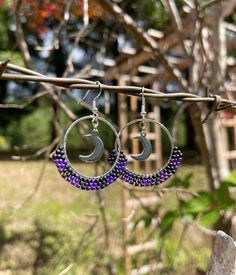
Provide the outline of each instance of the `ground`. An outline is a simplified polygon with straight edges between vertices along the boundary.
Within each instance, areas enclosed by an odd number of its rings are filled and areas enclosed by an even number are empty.
[[[121,201],[122,188],[117,182],[101,192],[104,197],[110,236],[110,254],[105,250],[104,239],[104,229],[101,217],[99,214],[98,199],[96,192],[87,192],[78,190],[63,180],[58,173],[53,163],[49,162],[44,166],[44,161],[17,162],[13,161],[0,161],[0,274],[58,274],[67,268],[64,274],[105,274],[102,264],[111,262],[109,258],[113,260],[115,271],[119,274],[124,274],[123,267],[122,232]],[[208,238],[191,227],[185,232],[182,244],[182,249],[178,250],[179,233],[183,227],[180,223],[175,226],[175,230],[165,241],[166,256],[163,258],[166,268],[163,274],[195,274],[195,268],[206,269],[210,254],[210,242]],[[179,176],[194,171],[193,189],[206,186],[203,168],[197,165],[185,166],[178,171]],[[165,207],[175,207],[175,194],[164,195]],[[30,198],[44,168],[45,170],[38,191]],[[87,165],[81,165],[80,169],[87,170]]]

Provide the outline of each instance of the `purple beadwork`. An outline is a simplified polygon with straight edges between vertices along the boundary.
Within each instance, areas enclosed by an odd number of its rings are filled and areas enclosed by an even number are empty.
[[[56,150],[52,157],[54,162],[57,167],[59,172],[63,178],[76,187],[83,190],[97,190],[102,189],[106,187],[115,181],[119,178],[121,173],[124,171],[127,161],[126,157],[122,154],[120,154],[119,158],[116,164],[114,165],[116,160],[116,156],[112,157],[109,157],[109,163],[114,166],[110,171],[103,175],[99,177],[93,178],[95,177],[86,177],[81,175],[73,169],[69,163],[66,159],[65,155],[64,146],[60,145]]]
[[[176,173],[176,171],[180,164],[182,160],[182,154],[178,147],[174,146],[173,146],[169,160],[163,168],[156,172],[152,174],[148,175],[143,175],[134,173],[129,170],[125,166],[121,166],[122,168],[120,178],[126,182],[132,185],[141,187],[145,187],[156,186],[162,183],[168,179],[174,174]],[[109,158],[109,162],[112,166],[113,165],[116,158],[116,151],[113,150],[110,155]],[[121,155],[125,157],[124,153],[122,151],[120,155]]]

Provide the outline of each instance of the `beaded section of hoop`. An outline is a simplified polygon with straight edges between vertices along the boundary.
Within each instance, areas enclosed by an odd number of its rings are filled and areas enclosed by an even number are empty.
[[[121,172],[120,178],[126,182],[132,185],[142,187],[146,187],[155,186],[159,185],[170,178],[171,176],[175,174],[182,160],[182,154],[180,150],[179,150],[177,146],[173,146],[172,148],[170,157],[168,161],[165,166],[158,171],[152,174],[146,175],[138,174],[134,173],[127,168],[125,167]],[[110,154],[108,161],[111,165],[113,165],[117,154],[115,150],[113,150]],[[121,152],[120,155],[125,156],[123,152]]]
[[[125,156],[120,154],[119,158],[114,166],[111,170],[105,174],[101,176],[97,177],[87,177],[81,175],[73,169],[67,160],[65,153],[64,145],[60,145],[56,150],[52,157],[54,162],[56,165],[61,176],[71,184],[80,189],[89,191],[102,189],[113,183],[116,179],[120,177],[120,173],[124,171],[127,160]],[[114,157],[114,162],[115,164],[116,157]]]

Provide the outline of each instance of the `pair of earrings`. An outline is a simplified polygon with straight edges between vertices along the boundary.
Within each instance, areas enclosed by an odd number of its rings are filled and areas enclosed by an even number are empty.
[[[97,190],[102,189],[114,182],[119,178],[128,183],[134,186],[143,187],[147,187],[156,186],[162,183],[171,177],[176,171],[182,160],[182,153],[173,143],[172,137],[167,128],[159,122],[153,119],[146,117],[144,92],[144,88],[142,88],[142,101],[141,118],[131,121],[122,127],[118,133],[114,126],[104,118],[99,116],[96,104],[96,100],[100,95],[102,91],[101,85],[98,81],[100,92],[93,100],[92,105],[92,115],[82,117],[73,122],[67,130],[64,137],[64,143],[58,147],[53,155],[53,160],[57,167],[59,172],[63,178],[76,187],[83,190]],[[98,129],[99,121],[101,121],[111,128],[116,138],[115,147],[109,155],[108,160],[111,167],[107,172],[100,176],[94,177],[84,176],[73,168],[67,155],[66,147],[68,135],[74,126],[84,120],[92,120],[92,131],[84,136],[92,141],[94,145],[94,149],[90,155],[80,155],[80,159],[84,161],[91,162],[97,161],[104,154],[104,146],[102,141],[98,134]],[[140,140],[143,146],[143,151],[138,155],[131,156],[133,159],[141,161],[146,160],[152,152],[151,142],[146,138],[146,131],[147,123],[153,123],[160,126],[165,131],[171,142],[171,154],[166,164],[157,172],[147,175],[134,173],[127,168],[127,159],[124,153],[122,152],[120,139],[122,132],[135,123],[139,123],[141,130],[136,139]]]

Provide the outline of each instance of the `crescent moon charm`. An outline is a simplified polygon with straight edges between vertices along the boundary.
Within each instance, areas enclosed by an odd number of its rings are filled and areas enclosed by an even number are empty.
[[[151,155],[152,151],[152,147],[151,142],[147,139],[145,135],[141,135],[134,138],[137,139],[142,142],[143,147],[143,151],[138,155],[132,155],[131,157],[136,160],[142,161],[145,160]]]
[[[94,149],[91,154],[87,155],[80,155],[79,158],[84,161],[89,162],[97,161],[103,154],[104,152],[104,146],[103,142],[97,134],[98,133],[93,132],[90,134],[84,135],[84,137],[89,139],[93,142],[94,146]]]

